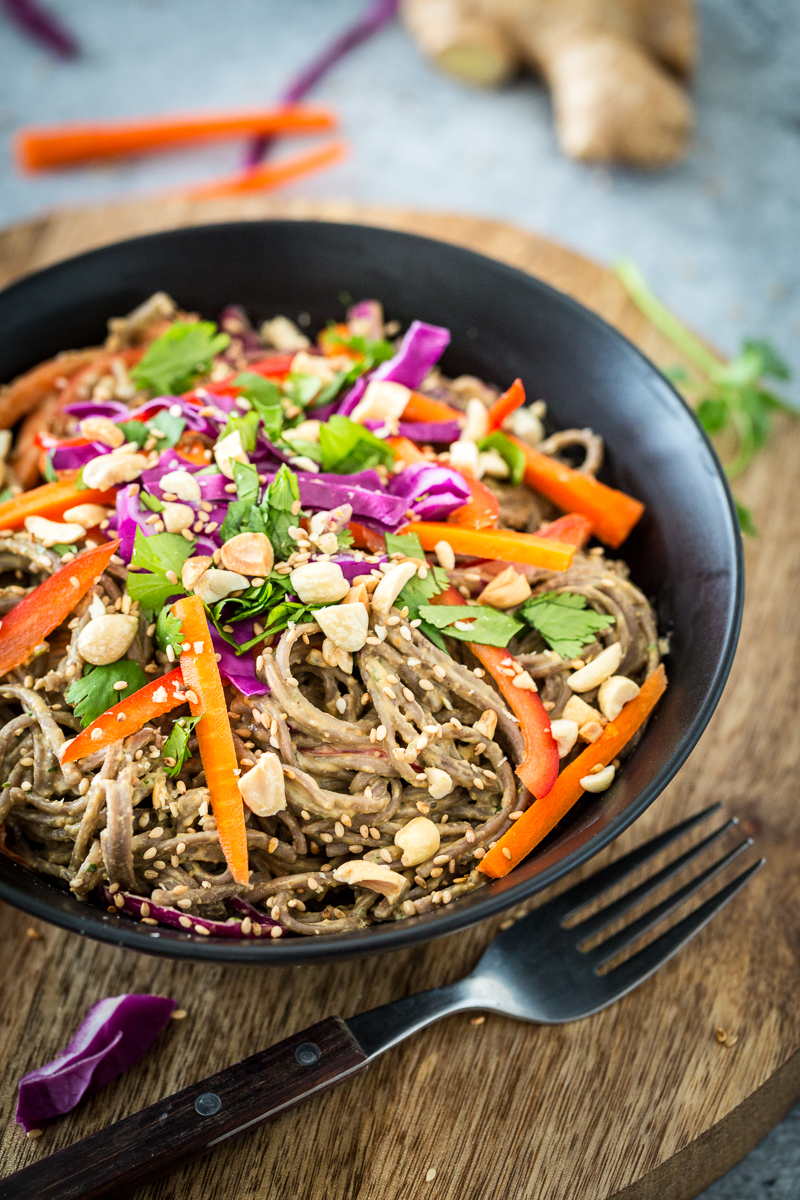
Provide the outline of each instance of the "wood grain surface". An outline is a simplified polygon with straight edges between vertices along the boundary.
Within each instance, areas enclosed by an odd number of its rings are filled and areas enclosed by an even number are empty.
[[[795,721],[800,674],[797,603],[800,586],[800,510],[795,493],[800,447],[800,424],[787,422],[741,483],[740,496],[752,509],[761,536],[747,545],[747,599],[741,646],[723,699],[697,750],[661,799],[602,858],[609,859],[674,821],[718,799],[752,831],[769,864],[715,922],[654,978],[609,1010],[581,1023],[544,1029],[490,1016],[481,1025],[455,1016],[385,1055],[371,1070],[209,1157],[135,1193],[137,1200],[300,1200],[689,1200],[749,1151],[800,1095],[800,975],[796,877],[800,842],[800,742]],[[407,993],[453,981],[468,970],[499,924],[496,920],[425,947],[352,963],[273,969],[172,963],[89,942],[3,907],[0,928],[0,1040],[1,1170],[6,1174],[335,1012],[346,1016]],[[360,208],[349,203],[255,198],[197,203],[158,200],[49,215],[0,234],[0,283],[93,246],[172,226],[271,216],[356,221],[409,230],[466,245],[538,275],[599,312],[663,366],[677,358],[631,304],[609,271],[535,235],[487,220],[442,214]],[[31,1142],[13,1122],[17,1077],[61,1051],[91,1003],[126,990],[172,995],[188,1016],[171,1024],[142,1063]],[[716,1041],[718,1027],[739,1038],[731,1049]]]

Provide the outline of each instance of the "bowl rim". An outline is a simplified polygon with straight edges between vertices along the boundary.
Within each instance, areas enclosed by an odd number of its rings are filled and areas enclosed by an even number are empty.
[[[161,957],[247,965],[290,965],[371,956],[418,945],[474,926],[533,896],[595,857],[640,817],[672,780],[695,748],[720,700],[732,666],[740,634],[744,603],[744,555],[737,511],[725,471],[714,448],[697,417],[668,378],[631,340],[591,309],[528,271],[455,243],[378,225],[300,218],[259,218],[175,227],[107,243],[29,273],[0,290],[2,300],[85,262],[128,246],[171,237],[266,227],[297,230],[297,226],[363,233],[446,248],[450,252],[491,265],[496,270],[533,285],[558,304],[574,311],[638,358],[638,368],[651,377],[655,375],[684,416],[692,422],[723,490],[732,543],[731,592],[722,635],[723,650],[705,687],[705,697],[690,725],[684,730],[672,755],[648,785],[614,818],[564,858],[527,879],[510,885],[514,872],[502,880],[490,881],[479,890],[479,903],[461,908],[458,903],[418,917],[369,927],[364,930],[315,938],[203,939],[165,928],[154,929],[110,914],[96,905],[86,905],[86,917],[61,910],[35,895],[23,894],[0,878],[0,899],[32,916],[82,936]],[[48,883],[47,877],[29,873],[41,882]],[[64,894],[51,883],[54,894]]]

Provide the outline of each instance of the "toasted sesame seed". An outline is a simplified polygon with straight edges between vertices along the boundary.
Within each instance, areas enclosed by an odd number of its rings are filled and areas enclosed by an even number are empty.
[[[282,928],[278,927],[273,927],[270,932],[270,937],[273,939],[277,939],[281,937],[283,932]]]
[[[310,890],[314,891],[319,890],[319,885],[317,881],[312,877],[307,878],[307,885]]]
[[[196,933],[206,936],[210,936],[210,931],[205,927],[198,924],[194,924],[193,928]]]
[[[123,908],[125,901],[123,895],[118,894],[114,896],[114,903],[117,908]]]
[[[152,839],[157,839],[162,836],[164,831],[161,826],[157,826],[149,832],[148,836]]]
[[[387,735],[387,731],[385,726],[381,724],[377,727],[376,731],[376,740],[381,741],[385,739]]]
[[[38,1128],[29,1130],[26,1135],[28,1139],[33,1140],[41,1136],[42,1136],[43,1130]]]
[[[436,1168],[431,1167],[427,1171],[425,1177],[425,1182],[430,1183],[435,1179],[437,1173]]]
[[[420,679],[419,686],[424,690],[429,691],[433,690],[435,685],[430,681],[426,679]]]
[[[512,857],[512,853],[508,847],[503,847],[502,852],[505,858],[510,861]]]
[[[387,863],[392,863],[392,856],[389,850],[385,847],[380,850],[380,856],[383,861]]]
[[[267,849],[270,854],[274,853],[277,848],[279,844],[279,839],[273,836],[269,841]]]
[[[394,700],[396,699],[396,695],[394,691],[388,686],[384,686],[382,690],[384,695],[388,698]]]
[[[470,1024],[474,1026],[478,1026],[482,1025],[485,1021],[485,1016],[482,1015],[471,1018]]]

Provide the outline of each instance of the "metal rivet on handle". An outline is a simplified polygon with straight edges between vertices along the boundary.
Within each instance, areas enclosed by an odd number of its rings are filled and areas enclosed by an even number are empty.
[[[313,1043],[302,1043],[295,1049],[295,1057],[298,1064],[305,1066],[309,1066],[314,1064],[320,1059],[321,1053],[319,1047]]]
[[[213,1093],[203,1093],[196,1098],[195,1105],[195,1109],[198,1114],[202,1116],[208,1116],[216,1114],[222,1106],[222,1102],[219,1096]]]

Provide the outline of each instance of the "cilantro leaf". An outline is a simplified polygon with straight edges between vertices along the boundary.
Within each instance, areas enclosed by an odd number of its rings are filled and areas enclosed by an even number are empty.
[[[191,388],[197,377],[210,371],[214,357],[228,346],[230,339],[227,334],[217,332],[217,324],[207,321],[194,322],[176,322],[152,343],[143,357],[131,373],[132,378],[138,387],[148,389],[153,393],[162,395],[179,394]]]
[[[272,442],[277,441],[280,437],[285,415],[281,401],[280,391],[274,382],[252,372],[245,372],[238,375],[234,381],[235,385],[244,388],[243,395],[250,402],[260,418],[267,438]]]
[[[186,594],[180,580],[181,570],[184,562],[192,553],[194,543],[190,543],[180,535],[168,533],[156,534],[145,537],[137,527],[130,567],[143,567],[147,573],[130,571],[126,583],[126,588],[132,600],[139,602],[143,610],[149,613],[159,611],[171,597]],[[174,572],[178,583],[171,582],[167,577],[167,571]]]
[[[338,533],[337,534],[337,548],[339,552],[349,549],[354,544],[354,538],[349,528],[346,528]]]
[[[509,468],[511,484],[517,485],[523,481],[526,461],[524,451],[499,430],[478,441],[479,450],[495,449],[505,461]]]
[[[407,606],[410,620],[420,619],[420,609],[449,586],[449,578],[442,568],[429,565],[427,578],[422,581],[418,575],[413,576],[402,589],[396,602],[397,607]],[[385,534],[386,551],[389,555],[400,552],[411,558],[427,561],[417,533],[402,535]],[[420,631],[442,650],[446,652],[446,646],[440,634],[433,624],[424,620],[419,627]]]
[[[130,421],[124,422],[118,426],[122,431],[127,442],[135,443],[139,449],[142,449],[151,436],[151,433],[146,424],[135,419]]]
[[[323,471],[328,473],[351,474],[379,465],[391,465],[395,459],[394,451],[381,440],[363,426],[343,416],[333,415],[328,421],[320,426],[320,447]]]
[[[174,416],[167,410],[160,410],[147,424],[149,431],[158,438],[157,448],[161,450],[174,447],[186,427],[186,420],[180,416]]]
[[[179,618],[172,613],[170,607],[166,606],[160,610],[156,623],[155,638],[160,649],[165,652],[170,644],[177,657],[180,653],[183,640],[181,622]]]
[[[290,620],[299,624],[309,619],[315,606],[308,606],[298,602],[286,601],[285,596],[292,588],[288,577],[272,573],[259,588],[250,588],[240,596],[218,602],[211,610],[211,618],[221,636],[234,648],[237,655],[242,654],[271,634],[280,632],[287,627]],[[264,628],[264,633],[255,636],[248,641],[242,641],[240,633],[227,631],[225,627],[229,627],[236,622],[257,617]]]
[[[258,414],[255,410],[251,411],[241,416],[229,415],[227,423],[218,440],[221,440],[238,430],[243,448],[247,453],[252,453],[256,447],[260,419]]]
[[[54,468],[52,459],[53,451],[51,450],[46,454],[43,471],[44,477],[48,483],[57,483],[58,477]]]
[[[284,464],[268,487],[260,509],[264,519],[264,531],[272,544],[276,561],[285,560],[296,547],[296,542],[289,536],[288,529],[298,524],[300,499],[298,481],[291,469]]]
[[[318,443],[299,438],[291,437],[291,429],[283,434],[278,444],[286,450],[292,456],[302,456],[321,464],[322,456]]]
[[[420,616],[424,622],[443,632],[447,636],[460,640],[485,645],[504,647],[523,627],[521,623],[507,614],[485,605],[426,606],[419,608]],[[466,622],[470,623],[466,628],[458,628]]]
[[[758,537],[758,532],[749,509],[738,501],[736,501],[736,506],[739,523],[742,533],[747,536]]]
[[[315,400],[322,387],[322,381],[318,376],[302,373],[290,373],[283,384],[284,395],[291,401],[301,408],[305,408]]]
[[[173,777],[178,775],[189,755],[189,737],[200,718],[201,714],[197,716],[185,716],[177,719],[162,749],[162,759],[174,759],[174,764],[170,766],[165,762],[166,775]]]
[[[548,593],[527,601],[519,614],[524,620],[540,633],[549,647],[566,659],[578,657],[583,646],[593,641],[597,633],[614,625],[614,618],[606,614],[600,614],[587,607],[586,599],[581,594],[567,593]]]
[[[57,543],[49,547],[60,556],[69,553],[76,554],[78,549],[76,544]]]
[[[249,464],[244,464],[234,461],[233,467],[238,499],[230,503],[219,535],[223,542],[242,532],[265,532],[264,519],[257,505],[258,495],[260,485],[256,468]]]
[[[85,727],[91,724],[94,720],[123,699],[137,692],[150,681],[136,662],[123,659],[115,663],[99,666],[85,665],[82,678],[75,680],[64,695]],[[129,686],[123,690],[115,690],[113,685],[124,679]]]
[[[425,561],[425,555],[419,537],[416,533],[400,535],[385,534],[386,552],[389,556],[396,553],[402,553],[410,558],[416,558]]]

